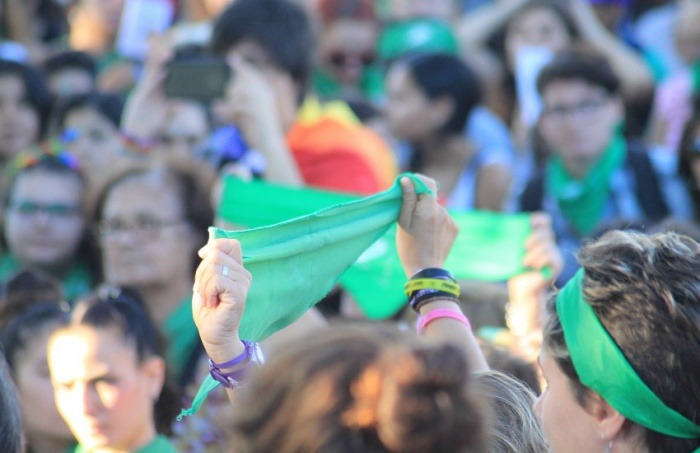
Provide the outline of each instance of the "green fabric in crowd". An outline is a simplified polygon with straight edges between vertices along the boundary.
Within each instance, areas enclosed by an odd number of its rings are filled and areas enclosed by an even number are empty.
[[[531,230],[528,214],[517,214],[513,215],[474,211],[450,213],[461,229],[446,265],[459,279],[471,279],[491,281],[502,281],[526,270],[522,265],[525,241]],[[353,196],[307,188],[293,188],[275,185],[259,181],[246,182],[229,176],[225,181],[222,198],[218,210],[220,217],[228,222],[250,228],[274,224],[357,198]],[[341,277],[340,282],[358,303],[365,315],[372,319],[382,319],[392,316],[407,303],[403,288],[406,277],[397,255],[395,241],[395,226],[391,226],[384,235],[363,253],[360,257]]]
[[[154,440],[145,446],[134,451],[133,453],[177,453],[177,451],[173,445],[165,436],[161,435],[157,435]],[[74,449],[69,450],[69,452],[76,453],[87,453],[91,452],[78,444]]]
[[[189,294],[179,305],[177,309],[166,318],[161,328],[167,342],[166,357],[166,361],[169,373],[174,377],[176,382],[180,382],[180,379],[186,365],[200,342],[199,334],[192,316],[192,306],[191,297]]]
[[[562,158],[556,154],[552,156],[546,166],[546,189],[555,199],[564,216],[578,234],[584,236],[590,234],[600,222],[603,217],[610,194],[610,181],[612,174],[623,165],[627,150],[627,143],[620,130],[616,130],[608,147],[583,178],[577,179],[570,175],[563,162]]]
[[[402,202],[402,193],[398,178],[391,188],[375,195],[335,205],[308,215],[272,225],[241,231],[227,231],[216,228],[210,228],[210,238],[232,238],[240,241],[244,257],[244,266],[252,273],[253,281],[247,297],[246,308],[240,327],[240,337],[245,340],[260,341],[293,322],[328,293],[337,282],[342,273],[357,260],[359,256],[388,230],[398,219]],[[426,193],[430,190],[418,179],[414,177],[418,193]]]

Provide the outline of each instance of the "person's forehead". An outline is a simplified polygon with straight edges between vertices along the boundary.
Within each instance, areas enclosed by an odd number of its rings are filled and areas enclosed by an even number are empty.
[[[543,99],[551,102],[566,99],[571,99],[586,98],[590,96],[602,96],[606,94],[606,90],[602,86],[596,85],[582,79],[555,79],[550,82],[544,87],[542,95]]]
[[[41,198],[42,200],[61,199],[69,198],[74,199],[80,198],[82,190],[82,184],[78,176],[68,172],[62,173],[39,170],[32,171],[30,170],[19,174],[13,183],[10,194],[13,198],[24,197]]]
[[[173,211],[180,211],[182,207],[181,195],[173,179],[159,174],[145,174],[126,178],[111,189],[106,199],[103,217],[134,213],[151,213],[155,214]]]

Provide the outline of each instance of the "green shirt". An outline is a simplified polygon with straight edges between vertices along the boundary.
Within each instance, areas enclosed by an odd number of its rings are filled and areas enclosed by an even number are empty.
[[[177,451],[174,447],[172,443],[164,436],[158,435],[150,443],[139,449],[132,452],[133,453],[177,453]],[[66,453],[88,453],[90,452],[80,445],[79,444],[68,452]]]

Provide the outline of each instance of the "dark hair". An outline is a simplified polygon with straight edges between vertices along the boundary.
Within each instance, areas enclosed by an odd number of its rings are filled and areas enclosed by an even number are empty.
[[[24,97],[28,103],[35,112],[39,120],[40,128],[40,139],[45,131],[48,115],[51,104],[51,100],[48,88],[42,75],[37,69],[30,65],[9,60],[0,59],[0,77],[5,76],[13,76],[19,78],[23,83],[25,90]]]
[[[307,86],[312,64],[314,42],[310,24],[305,12],[298,5],[286,0],[237,0],[224,10],[215,23],[211,40],[212,51],[223,55],[233,47],[245,41],[251,41],[261,46],[277,67],[288,73],[299,86],[302,94]]]
[[[453,102],[453,111],[447,122],[442,127],[441,132],[448,134],[462,134],[471,112],[481,101],[481,85],[475,72],[463,61],[457,56],[441,53],[424,53],[410,55],[399,60],[400,64],[405,64],[416,84],[430,100],[435,100],[446,97]]]
[[[82,300],[75,307],[69,328],[73,326],[88,326],[97,329],[103,329],[116,328],[125,340],[132,344],[136,352],[138,364],[152,357],[159,357],[164,358],[164,342],[157,327],[145,307],[140,295],[136,290],[125,287],[110,287],[104,286]],[[154,406],[154,416],[157,431],[164,434],[170,434],[173,422],[179,411],[181,402],[174,388],[166,381]]]
[[[108,120],[117,128],[119,128],[124,105],[123,99],[119,96],[110,93],[106,93],[92,92],[94,93],[78,94],[70,96],[58,102],[51,114],[51,128],[53,134],[59,134],[63,131],[66,119],[71,112],[86,108],[91,109],[97,112]]]
[[[394,329],[371,326],[339,326],[331,330],[308,335],[291,344],[270,360],[238,394],[238,409],[235,413],[233,423],[236,451],[243,453],[375,453],[398,452],[407,453],[486,452],[482,406],[472,397],[470,383],[471,378],[464,355],[452,345],[430,346]]]
[[[44,61],[43,66],[44,71],[47,76],[50,76],[64,69],[76,69],[85,71],[87,73],[94,79],[97,74],[97,67],[95,59],[88,52],[80,51],[70,50],[68,51],[64,51],[49,57]]]
[[[598,240],[584,246],[580,251],[579,260],[584,270],[583,293],[586,300],[593,308],[598,318],[639,376],[664,403],[698,425],[700,414],[697,409],[700,398],[700,335],[700,245],[691,239],[674,233],[663,233],[650,236],[639,233],[617,231],[608,233]],[[548,318],[544,330],[544,346],[570,381],[578,402],[585,408],[591,391],[582,385],[574,368],[566,346],[560,321],[556,313],[555,300],[550,298],[547,306]],[[686,453],[700,446],[700,439],[684,439],[663,435],[627,420],[626,430],[638,429],[643,443],[651,453]]]
[[[44,172],[75,177],[85,189],[86,183],[83,173],[77,165],[77,160],[71,155],[61,153],[56,155],[44,153],[39,150],[29,150],[24,152],[11,161],[7,168],[9,180],[6,183],[4,195],[4,202],[7,207],[13,192],[17,180],[22,175],[38,172]]]
[[[698,188],[700,181],[696,181],[691,168],[691,162],[696,159],[700,158],[700,149],[695,148],[696,140],[700,139],[700,136],[696,136],[696,131],[700,126],[700,92],[693,97],[693,112],[691,116],[685,124],[681,138],[679,149],[679,155],[677,171],[684,183],[693,203],[693,212],[695,220],[700,220],[700,189]]]
[[[0,351],[0,407],[3,409],[0,412],[0,451],[11,453],[21,453],[23,449],[22,423],[18,398],[4,358]]]
[[[2,299],[0,303],[0,345],[13,375],[16,370],[17,358],[39,331],[51,323],[57,326],[66,324],[68,320],[68,305],[64,301],[59,282],[47,274],[37,269],[23,269],[10,276],[2,286]]]
[[[605,57],[590,49],[582,46],[573,46],[556,55],[553,60],[542,69],[537,79],[537,90],[541,96],[550,84],[560,81],[583,81],[591,85],[602,88],[610,95],[618,95],[620,91],[620,81]]]
[[[316,7],[321,21],[325,24],[329,24],[337,20],[344,19],[352,19],[373,21],[377,19],[374,2],[373,0],[318,0]]]

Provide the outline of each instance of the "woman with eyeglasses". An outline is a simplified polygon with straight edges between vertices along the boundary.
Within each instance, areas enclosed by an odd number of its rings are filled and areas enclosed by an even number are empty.
[[[106,288],[78,303],[72,313],[70,323],[59,328],[51,335],[48,345],[48,362],[57,408],[79,443],[70,452],[80,453],[94,452],[173,453],[177,451],[167,437],[180,404],[179,398],[166,383],[166,366],[163,354],[162,342],[156,327],[134,293],[125,289]]]
[[[7,167],[8,184],[4,197],[5,216],[3,226],[3,238],[5,247],[0,258],[0,278],[4,279],[22,267],[36,267],[60,280],[66,299],[72,300],[89,292],[94,286],[99,270],[96,252],[86,228],[85,210],[86,186],[84,176],[74,156],[64,151],[58,143],[51,141],[38,148],[21,153]]]

